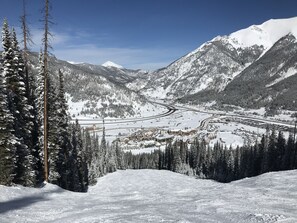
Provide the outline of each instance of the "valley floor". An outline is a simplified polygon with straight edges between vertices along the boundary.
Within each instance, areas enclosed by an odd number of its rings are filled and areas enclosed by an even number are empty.
[[[208,180],[202,180],[166,171],[150,170],[126,170],[113,173],[99,179],[97,185],[91,187],[87,193],[75,193],[63,190],[49,183],[42,188],[7,187],[0,185],[0,223],[23,222],[61,222],[65,223],[86,222],[90,223],[101,222],[137,222],[188,222],[224,222],[228,223],[251,222],[297,222],[297,170],[264,174],[264,175],[227,184],[223,184]]]

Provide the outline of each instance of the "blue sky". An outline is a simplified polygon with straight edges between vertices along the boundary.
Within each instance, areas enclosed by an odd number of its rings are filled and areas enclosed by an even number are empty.
[[[254,24],[260,24],[271,18],[287,18],[297,16],[297,0],[291,0],[188,0],[56,0],[50,0],[52,7],[52,21],[56,24],[51,27],[52,32],[55,36],[52,40],[53,49],[52,53],[59,59],[78,62],[87,62],[95,64],[101,64],[109,60],[128,68],[154,70],[165,66],[198,47],[203,43],[219,35],[226,35]],[[41,12],[44,0],[27,0],[27,8],[28,18],[35,45],[31,46],[31,50],[38,51],[41,47],[40,40],[42,35]],[[0,20],[7,18],[10,25],[19,30],[20,25],[19,18],[22,12],[22,0],[0,0]]]

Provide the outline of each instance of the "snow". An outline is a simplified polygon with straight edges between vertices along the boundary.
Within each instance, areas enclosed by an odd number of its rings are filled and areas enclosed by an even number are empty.
[[[110,61],[106,61],[108,62],[103,63],[102,66],[107,67],[113,67],[121,69],[124,67],[122,66]]]
[[[136,155],[146,153],[151,153],[155,151],[156,150],[166,151],[165,150],[165,146],[156,147],[155,145],[155,147],[151,147],[140,149],[125,149],[124,152],[130,152],[134,155]]]
[[[80,62],[70,61],[66,61],[69,63],[75,65],[79,64],[83,64],[85,62]]]
[[[253,25],[245,29],[240,30],[231,34],[229,37],[232,41],[231,42],[232,46],[233,44],[236,48],[241,47],[250,47],[254,45],[262,45],[266,49],[270,48],[272,45],[282,37],[290,33],[297,37],[297,17],[286,19],[272,19],[267,21],[260,25]]]
[[[102,223],[119,222],[190,222],[206,222],[234,223],[263,222],[267,223],[278,222],[292,223],[297,222],[296,204],[297,200],[297,190],[296,186],[297,170],[281,172],[269,173],[256,177],[225,184],[215,182],[211,180],[203,180],[167,171],[149,170],[126,170],[113,173],[98,179],[97,185],[90,187],[88,193],[76,193],[63,190],[51,184],[47,184],[41,188],[10,187],[0,186],[0,223],[33,222],[58,222],[69,223],[98,222]]]
[[[287,78],[296,74],[297,72],[297,70],[295,68],[291,67],[285,72],[284,71],[278,74],[281,76],[276,79],[271,83],[267,85],[266,86],[266,87],[270,87]]]

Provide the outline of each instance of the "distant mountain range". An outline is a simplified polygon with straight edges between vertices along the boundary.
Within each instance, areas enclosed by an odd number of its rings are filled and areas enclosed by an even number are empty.
[[[61,69],[65,76],[66,89],[71,107],[71,112],[73,117],[89,114],[99,117],[123,117],[134,116],[144,111],[154,111],[154,106],[145,98],[165,98],[183,103],[198,103],[213,102],[217,105],[223,105],[227,104],[250,108],[268,107],[272,108],[297,109],[297,17],[287,19],[270,20],[260,25],[254,25],[225,36],[219,36],[203,44],[192,52],[175,61],[166,67],[150,73],[142,70],[130,70],[110,61],[100,65],[95,65],[84,63],[75,64],[53,58],[50,61],[53,75],[57,75],[57,70]],[[34,71],[37,66],[37,54],[31,53],[31,62]]]
[[[137,93],[136,90],[142,87],[138,84],[143,80],[146,84],[147,72],[140,70],[132,70],[111,66],[93,65],[85,63],[81,63],[75,64],[60,60],[54,57],[51,57],[49,63],[50,73],[53,81],[59,80],[57,77],[59,68],[63,72],[65,80],[65,89],[68,96],[68,102],[70,106],[70,112],[73,118],[85,116],[90,116],[98,118],[109,117],[130,117],[140,115],[143,111],[147,112],[156,110],[155,105],[151,104],[145,97]],[[30,62],[33,72],[37,74],[38,61],[38,57],[37,53],[30,53]],[[137,79],[137,85],[133,86],[135,79]]]

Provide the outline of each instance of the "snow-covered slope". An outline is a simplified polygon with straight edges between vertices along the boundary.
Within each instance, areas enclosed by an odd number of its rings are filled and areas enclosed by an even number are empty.
[[[205,43],[195,50],[174,62],[167,67],[159,70],[152,73],[146,87],[141,91],[145,95],[149,95],[164,98],[180,99],[185,102],[190,100],[195,101],[199,101],[218,100],[218,96],[223,95],[226,103],[232,95],[220,93],[237,78],[240,78],[241,85],[246,86],[245,82],[245,76],[253,76],[254,80],[261,79],[263,70],[269,71],[274,68],[275,72],[270,74],[271,78],[263,84],[269,87],[290,78],[296,74],[295,70],[297,62],[296,58],[291,56],[297,54],[297,49],[295,48],[297,32],[297,17],[286,19],[272,19],[260,25],[253,25],[247,28],[238,31],[226,36],[219,36]],[[277,94],[282,92],[278,89],[274,95],[267,94],[273,99],[267,102],[267,97],[260,100],[262,104],[269,103],[274,100]],[[256,65],[258,66],[257,72],[252,75],[245,71]],[[272,54],[268,51],[278,52],[280,54]],[[286,93],[292,91],[286,89]],[[235,105],[238,101],[233,102]]]
[[[297,170],[284,172],[268,173],[254,178],[246,179],[227,184],[223,184],[208,180],[202,180],[166,171],[150,170],[128,170],[113,173],[98,179],[97,185],[91,187],[87,193],[76,193],[63,190],[49,183],[42,188],[7,187],[0,186],[0,223],[39,222],[87,223],[94,222],[106,223],[117,222],[135,222],[139,223],[146,222],[175,222],[194,223],[201,222],[206,223],[210,222],[231,223],[271,223],[276,222],[293,223],[297,222],[296,204],[297,200],[297,190],[296,186],[297,176]]]
[[[266,49],[271,47],[281,38],[289,34],[293,34],[297,38],[297,17],[292,18],[284,19],[272,19],[267,21],[260,25],[253,25],[245,29],[240,30],[231,34],[227,37],[233,45],[238,48],[245,48],[250,47],[254,45],[262,45]]]

